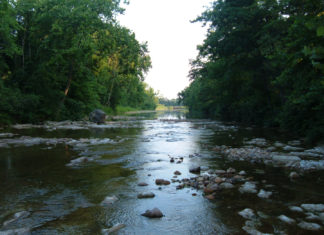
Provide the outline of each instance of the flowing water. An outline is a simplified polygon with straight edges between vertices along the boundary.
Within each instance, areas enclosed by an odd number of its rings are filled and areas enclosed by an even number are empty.
[[[22,128],[12,128],[0,130],[0,234],[19,228],[28,228],[31,234],[101,234],[102,229],[109,228],[119,223],[126,224],[125,228],[118,230],[117,234],[246,234],[242,228],[247,220],[237,213],[248,207],[263,216],[254,219],[259,231],[275,234],[323,234],[324,230],[314,231],[305,230],[297,226],[300,221],[305,220],[306,214],[290,211],[289,206],[299,206],[304,203],[324,203],[324,171],[314,171],[305,173],[296,180],[291,181],[288,176],[291,170],[262,164],[253,164],[243,161],[229,161],[222,155],[212,150],[214,146],[224,145],[234,147],[244,146],[244,141],[255,138],[265,138],[270,146],[277,141],[284,143],[294,138],[269,130],[260,130],[205,120],[186,120],[184,113],[174,112],[151,114],[143,120],[134,120],[109,123],[100,127],[94,126],[62,128],[45,128],[37,126]],[[176,170],[181,172],[177,179],[195,177],[188,171],[191,165],[198,165],[210,170],[235,168],[237,172],[243,170],[262,188],[273,193],[269,199],[258,198],[256,194],[239,193],[237,184],[234,189],[221,191],[214,200],[206,199],[202,190],[189,187],[177,190],[178,183],[162,186],[155,185],[156,178],[171,180]],[[157,206],[165,216],[158,219],[150,219],[140,215],[144,212]],[[279,215],[286,215],[297,220],[295,224],[290,225],[277,219]],[[153,192],[156,197],[147,199],[138,199],[137,195],[142,192]],[[119,199],[108,206],[100,203],[108,196],[115,196]],[[11,221],[15,213],[22,211],[29,213]],[[81,158],[90,160],[71,164],[71,160]],[[178,158],[183,157],[183,161],[171,163],[170,157]],[[323,227],[323,220],[309,220]],[[137,185],[141,182],[146,182],[149,186],[143,187]],[[307,149],[313,146],[302,146]]]

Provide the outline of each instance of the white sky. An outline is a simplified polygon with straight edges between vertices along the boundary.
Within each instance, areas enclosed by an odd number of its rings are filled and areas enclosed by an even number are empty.
[[[190,20],[194,20],[198,16],[205,10],[204,6],[209,6],[210,0],[130,0],[130,4],[124,7],[126,10],[124,15],[118,17],[120,23],[135,32],[136,38],[141,42],[147,41],[149,52],[152,62],[152,67],[146,77],[145,82],[149,84],[155,91],[159,91],[159,94],[168,98],[176,98],[178,93],[189,85],[189,80],[188,75],[190,68],[189,59],[195,59],[198,53],[196,46],[202,43],[206,34],[206,27],[201,27],[201,23],[190,23]]]

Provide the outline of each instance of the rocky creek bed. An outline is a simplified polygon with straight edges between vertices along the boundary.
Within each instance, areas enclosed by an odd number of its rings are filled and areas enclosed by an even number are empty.
[[[99,125],[87,122],[48,122],[42,125],[24,124],[1,130],[0,137],[0,176],[2,180],[0,184],[0,234],[111,234],[271,234],[323,234],[324,230],[324,149],[320,146],[308,146],[301,140],[296,140],[277,134],[260,132],[250,129],[208,120],[186,120],[178,112],[155,115],[156,120],[131,120],[104,123]]]

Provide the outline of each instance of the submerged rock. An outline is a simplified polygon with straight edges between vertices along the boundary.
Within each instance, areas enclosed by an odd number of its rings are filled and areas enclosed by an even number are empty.
[[[320,224],[306,222],[302,221],[303,222],[298,223],[298,226],[303,229],[313,231],[317,231],[323,228],[319,225]]]
[[[141,193],[136,196],[140,199],[147,198],[151,198],[155,197],[155,194],[151,192],[144,192],[146,193]]]
[[[146,210],[146,212],[141,214],[143,216],[150,218],[160,218],[164,216],[162,212],[157,208],[155,208],[151,210]]]
[[[295,179],[299,177],[299,174],[296,172],[291,172],[289,175],[290,180],[291,179]]]
[[[117,201],[118,201],[118,198],[114,195],[112,196],[107,196],[101,203],[102,207],[103,206],[111,205]]]
[[[243,176],[246,175],[246,172],[243,170],[239,172],[239,175]]]
[[[0,235],[30,235],[31,233],[31,229],[29,228],[21,228],[17,229],[3,230],[0,230]]]
[[[252,209],[248,208],[247,208],[237,213],[240,215],[244,218],[247,219],[252,219],[256,218],[256,217]]]
[[[272,192],[263,190],[262,188],[257,195],[258,197],[263,198],[269,198],[272,194]]]
[[[124,224],[117,224],[112,227],[108,229],[102,229],[102,231],[101,231],[103,235],[108,235],[121,229],[127,226]]]
[[[3,223],[3,226],[7,226],[9,224],[14,222],[18,220],[26,217],[30,215],[30,212],[26,211],[20,211],[22,212],[18,212],[14,214],[12,218],[8,220]],[[0,233],[1,235],[1,231]]]
[[[139,184],[138,182],[138,186],[145,187],[143,186],[148,186],[148,184],[144,182],[140,182]]]
[[[250,182],[244,182],[246,183],[242,185],[239,189],[240,192],[243,193],[257,193],[256,186],[254,183]]]
[[[280,215],[279,217],[278,215],[278,219],[288,224],[294,224],[296,221],[295,220],[284,215]]]
[[[275,164],[287,166],[292,166],[292,165],[300,162],[301,160],[302,159],[296,156],[292,156],[278,155],[274,155],[272,158],[272,160]]]
[[[314,212],[324,212],[324,204],[302,204],[301,206],[304,210]]]

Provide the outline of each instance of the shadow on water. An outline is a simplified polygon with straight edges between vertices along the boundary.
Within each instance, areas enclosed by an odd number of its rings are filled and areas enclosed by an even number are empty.
[[[324,188],[323,172],[309,173],[294,182],[290,181],[288,176],[290,172],[281,168],[243,162],[230,162],[221,155],[211,150],[214,145],[223,145],[235,147],[243,146],[246,139],[265,137],[271,144],[279,140],[283,142],[287,141],[286,137],[276,133],[240,127],[208,120],[185,120],[185,113],[178,112],[140,113],[144,120],[121,122],[114,128],[93,128],[78,130],[48,130],[41,128],[5,130],[18,135],[10,138],[25,136],[59,139],[66,138],[74,139],[71,143],[41,144],[31,146],[15,145],[0,149],[0,231],[18,228],[30,228],[33,234],[100,234],[102,228],[108,228],[118,223],[127,225],[117,234],[245,234],[242,228],[246,220],[237,213],[247,207],[266,214],[268,218],[258,218],[259,222],[258,228],[264,232],[280,234],[312,234],[308,231],[300,229],[295,225],[288,225],[278,221],[277,216],[284,214],[299,221],[305,218],[303,214],[295,214],[287,207],[304,203],[323,203]],[[188,187],[181,190],[176,189],[177,183],[159,187],[155,183],[156,178],[173,179],[175,170],[182,172],[178,179],[194,177],[188,170],[191,165],[207,166],[211,169],[226,169],[233,166],[238,171],[244,170],[256,182],[259,189],[263,188],[274,193],[270,199],[262,199],[253,194],[241,194],[237,188],[219,193],[215,200],[210,201],[205,198],[202,191]],[[148,219],[139,214],[158,206],[165,216],[159,219]],[[115,196],[119,199],[111,205],[100,205],[106,196]],[[28,210],[29,215],[8,223],[15,213]],[[138,199],[137,195],[142,192],[153,192],[156,197],[149,199]],[[82,157],[93,159],[71,166],[67,165],[73,160]],[[108,139],[113,141],[105,143],[89,143],[88,139]],[[183,157],[183,162],[170,163],[170,157]],[[145,182],[149,185],[145,187],[137,186],[139,182]]]

